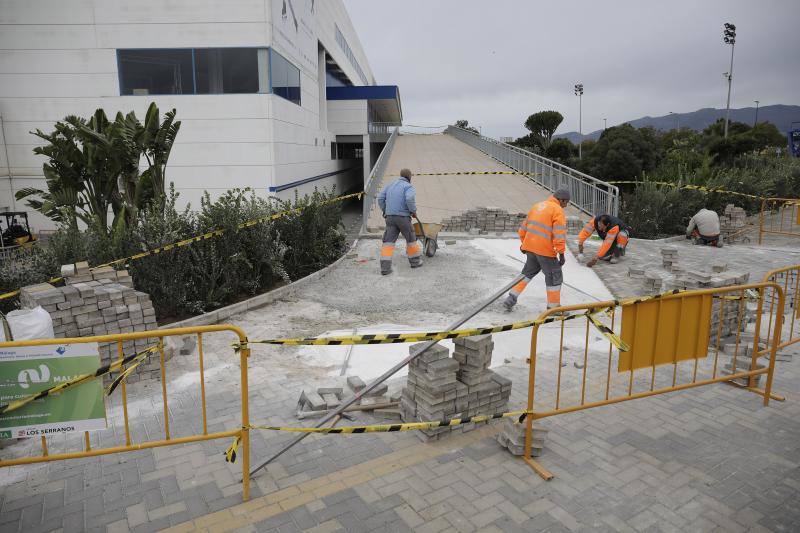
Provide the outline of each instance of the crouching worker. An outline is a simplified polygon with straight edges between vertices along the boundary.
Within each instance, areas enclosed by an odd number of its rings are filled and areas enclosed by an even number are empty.
[[[691,218],[686,230],[686,238],[692,240],[695,245],[706,245],[722,247],[722,239],[720,235],[720,223],[718,214],[714,211],[703,208]]]
[[[596,231],[603,242],[598,251],[596,256],[586,263],[586,266],[592,267],[600,260],[607,261],[612,264],[619,263],[619,257],[624,255],[629,239],[630,228],[621,219],[607,214],[603,214],[595,217],[588,222],[581,231],[578,238],[579,252],[583,254],[584,248],[584,242]]]
[[[377,198],[378,203],[385,219],[386,228],[383,235],[380,262],[381,274],[386,275],[392,273],[392,259],[395,243],[401,233],[407,242],[406,252],[412,269],[422,266],[422,248],[416,237],[411,221],[411,217],[416,215],[415,190],[411,183],[412,172],[408,169],[402,169],[399,178],[382,189]]]
[[[534,205],[529,212],[526,221],[522,223],[518,232],[522,243],[520,249],[527,257],[522,272],[525,278],[512,288],[503,304],[509,312],[516,304],[520,295],[524,291],[531,279],[541,271],[544,272],[547,297],[547,308],[559,307],[561,287],[563,279],[562,268],[565,262],[566,242],[566,219],[563,209],[569,204],[570,192],[566,189],[558,189],[550,198]]]

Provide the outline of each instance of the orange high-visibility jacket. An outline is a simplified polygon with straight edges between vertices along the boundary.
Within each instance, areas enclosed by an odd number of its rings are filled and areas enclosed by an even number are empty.
[[[554,257],[558,254],[565,253],[566,247],[566,220],[564,212],[559,202],[555,197],[552,196],[546,200],[535,204],[528,213],[527,220],[522,223],[518,232],[522,243],[522,250],[534,253],[541,256]]]

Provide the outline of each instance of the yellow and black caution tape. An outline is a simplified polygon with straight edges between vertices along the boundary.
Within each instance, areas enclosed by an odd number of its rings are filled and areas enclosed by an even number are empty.
[[[206,233],[145,251],[129,256],[91,267],[90,271],[109,266],[126,265],[130,262],[189,245],[198,242],[220,236],[225,233],[226,229],[218,229]],[[302,210],[302,206],[263,217],[243,222],[236,226],[237,230],[243,229],[267,222],[272,221]],[[348,199],[361,196],[365,193],[363,191],[334,198],[315,205],[327,205]],[[20,289],[0,294],[0,300],[11,298],[19,295]],[[63,281],[64,277],[54,277],[47,281],[47,283],[57,283]]]
[[[16,410],[34,401],[56,394],[117,371],[125,365],[131,365],[119,374],[106,389],[106,395],[110,395],[146,358],[150,354],[157,350],[159,346],[153,346],[144,350],[99,368],[93,373],[82,374],[72,379],[31,395],[0,405],[0,416]]]
[[[326,337],[284,338],[248,340],[247,344],[263,344],[293,346],[307,345],[324,346],[364,345],[414,343],[419,342],[448,340],[529,328],[561,321],[566,321],[586,316],[595,327],[616,347],[622,351],[627,351],[630,347],[592,315],[612,309],[609,307],[592,310],[591,312],[571,314],[562,316],[549,316],[543,319],[523,321],[500,325],[456,330],[448,330],[428,332],[407,333],[368,334]],[[239,343],[234,343],[234,349],[239,350],[243,345]]]
[[[613,330],[601,322],[599,320],[594,314],[587,314],[588,320],[616,347],[622,352],[626,352],[630,349],[629,345],[622,340],[620,336],[613,332]]]
[[[527,175],[527,174],[514,171],[449,171],[447,172],[421,172],[413,174],[416,176],[437,176],[460,175]]]
[[[681,185],[669,182],[651,181],[646,181],[626,180],[624,181],[610,181],[606,183],[615,185],[626,184],[650,184],[663,186],[667,186],[680,189],[694,190],[711,193],[721,193],[761,200],[762,199],[766,199],[766,197],[733,191],[730,191],[720,187],[713,187],[713,188],[697,185],[693,185],[689,184],[685,185]]]
[[[459,418],[452,418],[435,421],[414,422],[397,424],[382,424],[334,427],[297,427],[249,425],[242,429],[257,429],[275,431],[325,434],[359,434],[383,432],[393,432],[434,429],[441,427],[453,427],[470,423],[479,423],[491,420],[505,418],[518,418],[518,422],[522,422],[526,416],[533,412],[526,410],[514,411],[489,415],[478,415]],[[241,442],[241,437],[237,436],[234,441],[225,452],[226,462],[235,462],[238,448]]]
[[[407,333],[369,334],[324,337],[284,338],[257,340],[249,340],[247,344],[264,344],[297,346],[302,345],[335,345],[389,344],[398,343],[410,343],[426,341],[436,341],[503,332],[546,324],[558,321],[566,321],[586,315],[580,313],[563,316],[550,316],[540,320],[531,320],[489,327],[427,332]],[[240,345],[234,343],[234,347],[238,349]]]

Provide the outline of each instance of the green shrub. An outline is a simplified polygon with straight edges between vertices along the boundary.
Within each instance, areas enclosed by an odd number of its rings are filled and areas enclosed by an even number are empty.
[[[0,294],[16,290],[24,286],[44,282],[58,275],[60,267],[55,255],[52,250],[45,246],[37,246],[21,252],[14,259],[0,259]],[[0,311],[6,313],[18,307],[18,297],[0,300]]]
[[[291,280],[297,280],[326,266],[340,257],[345,252],[346,242],[341,213],[342,206],[341,202],[329,202],[335,195],[334,190],[321,192],[315,189],[314,194],[300,198],[295,194],[294,203],[283,201],[277,203],[276,211],[293,210],[292,214],[277,219],[274,223],[281,240],[287,247],[283,262],[286,272]]]

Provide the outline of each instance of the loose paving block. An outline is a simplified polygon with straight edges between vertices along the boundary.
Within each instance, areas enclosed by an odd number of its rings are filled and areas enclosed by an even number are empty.
[[[392,408],[383,408],[381,409],[375,409],[373,412],[374,415],[382,418],[399,420],[403,418],[400,409]]]
[[[324,399],[314,390],[303,390],[300,395],[300,398],[298,402],[298,407],[302,410],[306,410],[317,411],[324,410],[328,407]]]
[[[385,383],[381,383],[371,390],[363,395],[366,397],[376,397],[385,395],[388,391],[388,385]]]
[[[337,407],[341,404],[340,399],[334,394],[322,394],[321,396],[326,405],[329,409]]]
[[[353,392],[357,393],[364,389],[366,386],[365,382],[358,376],[348,376],[347,379],[347,385]]]

